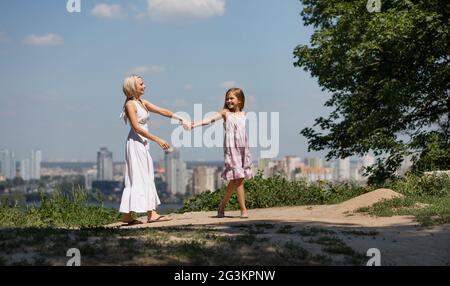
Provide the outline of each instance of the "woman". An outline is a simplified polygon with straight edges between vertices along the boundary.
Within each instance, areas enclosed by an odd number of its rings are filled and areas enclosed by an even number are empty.
[[[125,78],[123,86],[123,92],[127,98],[121,116],[126,122],[129,121],[131,126],[126,143],[126,150],[125,157],[126,161],[125,174],[125,187],[123,191],[120,207],[120,211],[122,214],[122,221],[128,225],[142,224],[141,221],[132,219],[130,212],[141,213],[147,212],[147,222],[153,222],[171,220],[169,216],[161,216],[156,212],[156,208],[160,203],[154,182],[154,176],[153,161],[149,151],[149,140],[156,142],[164,151],[170,147],[167,142],[149,132],[147,126],[149,119],[149,112],[153,112],[163,116],[176,119],[188,129],[190,125],[183,119],[167,109],[161,108],[153,104],[146,100],[141,99],[144,93],[146,87],[142,76],[133,75]]]

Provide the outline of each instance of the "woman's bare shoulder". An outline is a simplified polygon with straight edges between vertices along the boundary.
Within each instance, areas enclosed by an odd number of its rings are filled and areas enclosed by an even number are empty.
[[[151,102],[145,99],[141,99],[142,103],[145,104],[153,104]]]
[[[127,109],[135,110],[136,108],[136,106],[134,102],[132,101],[134,100],[130,100],[126,102],[125,107]]]

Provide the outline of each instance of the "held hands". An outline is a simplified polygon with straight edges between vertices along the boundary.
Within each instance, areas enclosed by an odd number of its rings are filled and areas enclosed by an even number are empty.
[[[191,130],[199,126],[196,122],[190,122],[190,128]]]
[[[183,118],[179,118],[178,121],[179,119],[179,124],[182,125],[185,130],[189,131],[190,129],[190,122],[186,120]]]
[[[188,131],[192,130],[191,129],[191,123],[183,119],[181,122],[181,125],[182,123],[184,129]]]
[[[183,127],[185,130],[190,131],[194,128],[199,126],[202,125],[202,124],[194,122],[190,122],[184,119],[180,119],[179,122]]]

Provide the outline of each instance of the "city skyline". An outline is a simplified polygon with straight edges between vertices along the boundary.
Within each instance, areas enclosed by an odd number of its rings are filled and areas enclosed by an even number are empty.
[[[113,162],[113,153],[106,147],[101,147],[97,152],[97,162],[91,162],[75,168],[68,166],[55,165],[43,166],[41,173],[42,154],[41,150],[32,150],[30,158],[24,159],[17,166],[13,150],[0,150],[0,181],[20,177],[26,182],[33,180],[34,185],[43,175],[48,180],[54,178],[84,178],[84,186],[87,190],[98,189],[104,192],[119,192],[122,188],[126,167],[124,162]],[[351,181],[365,184],[368,178],[364,176],[364,168],[375,163],[375,157],[371,155],[360,157],[330,160],[319,157],[300,157],[296,155],[288,155],[279,160],[263,158],[254,162],[252,169],[254,176],[261,171],[264,178],[281,175],[290,181],[304,180],[308,182],[314,182],[320,180],[339,182]],[[222,162],[215,161],[211,162],[196,163],[188,165],[178,149],[170,149],[165,152],[165,158],[154,163],[154,177],[165,184],[159,184],[159,190],[166,194],[169,198],[174,198],[178,195],[196,194],[207,191],[214,191],[225,185],[225,181],[220,177],[223,169]],[[401,174],[407,171],[411,165],[409,161],[405,161],[398,172]],[[16,166],[13,173],[8,167]]]
[[[189,10],[180,10],[169,5],[165,14],[149,6],[147,1],[85,1],[81,1],[82,9],[81,13],[67,13],[65,1],[17,1],[0,2],[0,83],[3,87],[0,93],[0,148],[15,149],[17,158],[23,158],[31,148],[40,148],[43,152],[43,161],[95,161],[96,150],[105,145],[115,154],[118,161],[123,161],[125,140],[130,125],[124,125],[119,116],[125,98],[120,90],[124,75],[134,72],[143,74],[148,88],[143,98],[171,110],[194,114],[194,104],[202,103],[204,114],[221,109],[223,105],[225,91],[232,86],[242,87],[246,95],[246,110],[254,112],[279,112],[279,158],[292,154],[307,155],[307,142],[299,133],[302,128],[313,124],[314,118],[326,114],[327,109],[322,105],[328,97],[309,74],[294,66],[293,51],[298,44],[308,44],[312,29],[303,26],[300,14],[302,7],[299,1],[250,0],[246,1],[228,0],[204,0],[223,4],[219,10],[206,10],[192,2]],[[224,160],[222,148],[182,148],[184,159],[192,161]],[[151,114],[150,119],[150,132],[170,142],[174,127],[168,119]],[[165,153],[156,144],[150,143],[150,152],[155,160],[163,158]],[[258,158],[259,148],[252,149],[253,157]],[[18,98],[31,104],[19,104]]]

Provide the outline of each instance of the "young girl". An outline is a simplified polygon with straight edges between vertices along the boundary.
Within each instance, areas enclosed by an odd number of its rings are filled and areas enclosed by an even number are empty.
[[[192,124],[192,128],[212,123],[220,119],[224,119],[224,159],[225,163],[224,170],[222,174],[222,178],[229,181],[224,197],[218,208],[218,212],[217,216],[221,218],[225,216],[224,212],[227,204],[233,192],[236,190],[237,192],[238,201],[241,212],[241,218],[248,218],[248,213],[245,204],[244,183],[244,179],[248,179],[252,177],[252,160],[246,133],[246,116],[243,111],[245,103],[245,97],[243,91],[238,88],[230,88],[225,95],[225,103],[222,111],[211,117]]]

